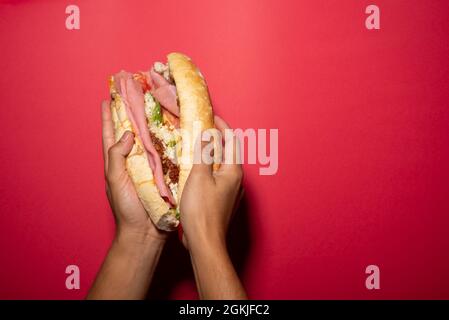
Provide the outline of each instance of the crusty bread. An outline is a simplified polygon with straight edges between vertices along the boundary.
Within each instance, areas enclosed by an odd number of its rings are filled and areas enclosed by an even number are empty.
[[[172,76],[176,84],[180,109],[180,126],[182,129],[182,158],[180,162],[180,170],[178,186],[178,198],[181,199],[182,192],[192,167],[194,152],[194,146],[199,134],[204,130],[214,128],[214,123],[213,112],[206,83],[198,68],[194,65],[190,58],[183,54],[179,53],[170,53],[168,56],[168,65]],[[194,123],[198,126],[194,128]]]
[[[172,53],[167,56],[170,71],[176,84],[180,108],[180,125],[182,129],[182,160],[180,164],[180,172],[178,186],[178,199],[181,199],[182,190],[190,172],[193,161],[193,144],[199,136],[193,132],[193,123],[200,124],[198,129],[202,131],[214,127],[213,113],[205,80],[190,58],[180,53]],[[168,205],[160,195],[153,176],[143,144],[139,137],[135,136],[135,143],[126,160],[126,168],[144,207],[154,224],[161,230],[172,231],[176,229],[179,223]],[[124,132],[129,130],[135,132],[127,114],[125,105],[121,97],[115,88],[114,78],[110,77],[111,109],[116,141],[120,139]]]

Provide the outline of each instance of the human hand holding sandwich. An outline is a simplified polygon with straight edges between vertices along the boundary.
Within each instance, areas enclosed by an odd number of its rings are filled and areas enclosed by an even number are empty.
[[[232,134],[232,130],[228,130],[228,136],[224,131],[230,127],[222,119],[216,116],[215,124],[225,138],[225,157],[224,162],[217,171],[213,171],[211,164],[200,163],[193,166],[183,192],[181,202],[181,222],[183,229],[183,244],[189,249],[198,292],[201,299],[246,299],[247,295],[233,266],[226,247],[226,235],[232,214],[242,195],[241,185],[243,173],[240,163],[237,161],[239,148],[237,138]]]
[[[125,158],[129,154],[134,143],[134,134],[129,131],[125,132],[119,141],[115,144],[114,131],[109,102],[104,101],[102,105],[102,124],[103,146],[104,166],[106,182],[106,193],[116,221],[116,234],[106,258],[88,295],[87,299],[141,299],[145,297],[161,253],[165,243],[168,233],[157,229],[149,217],[139,199],[125,167]]]

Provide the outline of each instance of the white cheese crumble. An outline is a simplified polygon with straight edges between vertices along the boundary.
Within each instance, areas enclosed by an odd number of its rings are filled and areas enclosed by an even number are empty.
[[[165,71],[168,70],[168,66],[167,65],[160,62],[155,62],[154,65],[154,69],[157,73],[161,74]]]
[[[145,114],[147,118],[151,118],[152,113],[154,108],[156,105],[156,103],[152,95],[148,92],[146,92],[144,96],[145,104]]]
[[[178,153],[177,146],[181,138],[180,134],[177,129],[173,126],[166,123],[162,123],[158,124],[150,122],[148,126],[150,131],[164,144],[165,153],[166,157],[170,159],[173,163],[177,163]],[[153,111],[156,106],[156,102],[152,96],[148,91],[145,96],[145,114],[147,119],[151,119]]]
[[[164,64],[160,62],[155,62],[153,67],[154,71],[162,75],[167,81],[172,82],[171,80],[171,76],[169,70],[168,64]]]
[[[178,183],[169,183],[169,187],[174,198],[176,202],[177,204],[178,202],[178,197],[177,193],[178,189]]]

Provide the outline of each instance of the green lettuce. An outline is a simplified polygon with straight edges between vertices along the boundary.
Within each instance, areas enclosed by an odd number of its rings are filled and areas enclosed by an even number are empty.
[[[152,122],[158,125],[162,123],[163,119],[162,116],[161,106],[159,102],[155,99],[155,107],[153,108],[151,118]]]

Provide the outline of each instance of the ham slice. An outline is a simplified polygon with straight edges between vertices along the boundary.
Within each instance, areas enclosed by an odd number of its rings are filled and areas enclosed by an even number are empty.
[[[156,89],[153,89],[152,93],[154,97],[158,100],[163,107],[176,116],[179,117],[179,108],[177,104],[176,87],[173,85],[166,85],[168,86],[163,86]]]
[[[175,128],[179,129],[180,127],[180,122],[179,118],[175,116],[171,113],[167,111],[167,110],[163,108],[162,110],[162,114],[164,119],[165,122],[165,120],[169,122],[169,124],[173,125]]]
[[[175,203],[173,196],[164,181],[161,159],[151,140],[146,120],[144,98],[142,87],[139,81],[134,79],[131,73],[122,71],[114,76],[116,88],[123,99],[126,108],[127,114],[137,135],[139,136],[146,150],[150,167],[152,170],[155,180],[155,182],[161,196],[169,201],[173,206]]]
[[[160,103],[164,108],[179,118],[179,107],[177,101],[177,94],[176,87],[167,80],[161,75],[154,71],[152,68],[147,75],[149,75],[149,81],[152,89],[151,93]]]
[[[156,88],[168,85],[171,83],[160,74],[158,73],[152,68],[149,72],[149,74],[153,83]]]

